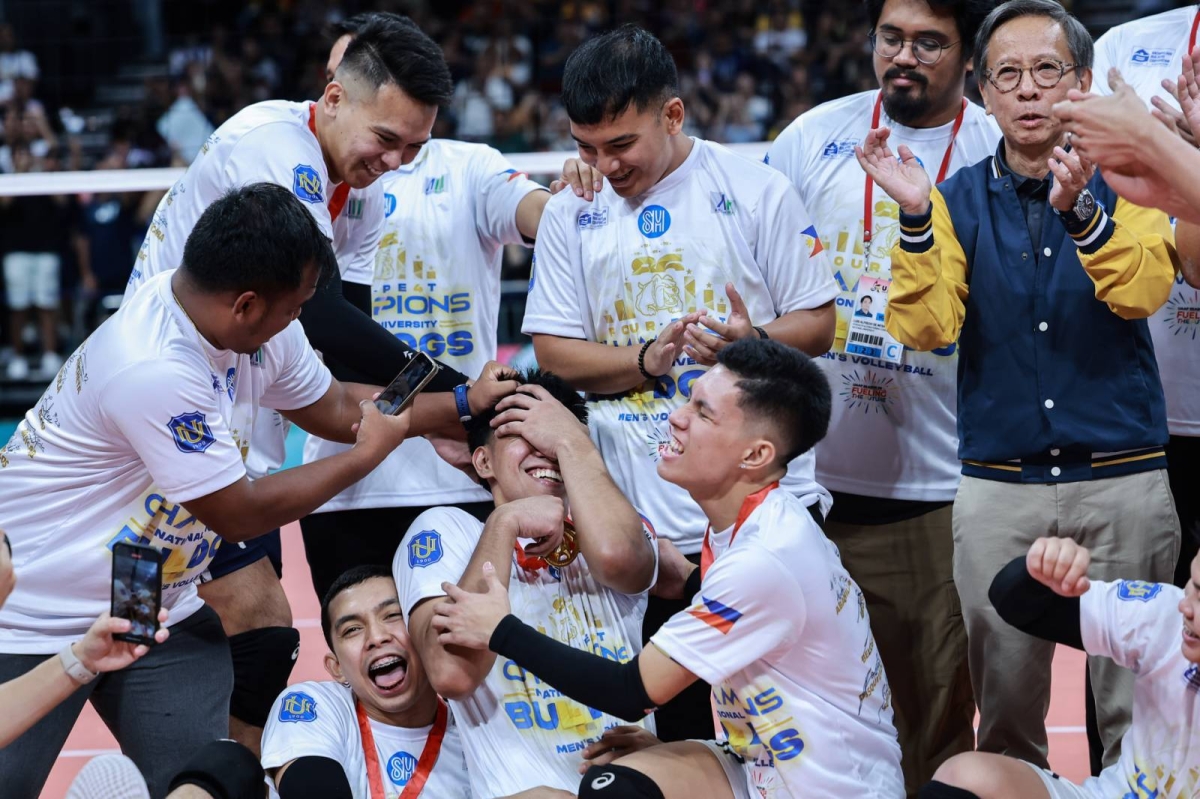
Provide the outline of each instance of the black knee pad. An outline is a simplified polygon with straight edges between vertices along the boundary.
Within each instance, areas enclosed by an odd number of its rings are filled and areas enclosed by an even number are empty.
[[[918,799],[979,799],[978,795],[970,791],[949,785],[940,781],[934,780],[921,787],[918,793]]]
[[[248,724],[259,727],[265,726],[273,702],[286,687],[299,651],[299,631],[290,627],[267,627],[238,634],[229,638],[234,674],[234,685],[230,703],[230,715]]]
[[[264,774],[258,759],[245,747],[233,741],[223,740],[211,742],[194,752],[181,772],[171,781],[169,790],[173,791],[183,785],[192,785],[203,789],[217,799],[258,799],[263,796]]]
[[[602,766],[592,765],[585,773],[581,782],[578,794],[579,799],[665,799],[662,791],[650,777],[634,769],[620,765],[610,764]]]

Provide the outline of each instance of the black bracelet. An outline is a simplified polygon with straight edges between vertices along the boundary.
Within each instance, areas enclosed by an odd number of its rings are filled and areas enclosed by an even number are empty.
[[[650,374],[645,367],[644,359],[648,349],[657,339],[652,339],[647,341],[643,344],[639,353],[637,362],[639,370],[643,377],[647,380],[655,380],[658,376]]]
[[[769,339],[768,335],[764,328],[760,326],[753,326],[753,328],[757,333],[760,339],[763,340]]]

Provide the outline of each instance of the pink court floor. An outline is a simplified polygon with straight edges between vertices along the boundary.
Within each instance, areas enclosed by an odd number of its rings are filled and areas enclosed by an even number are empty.
[[[1052,702],[1048,719],[1051,767],[1073,782],[1088,775],[1088,761],[1083,693],[1084,675],[1084,658],[1082,654],[1059,646],[1054,665]],[[298,661],[291,678],[292,683],[328,677],[321,664],[326,649],[320,628],[318,601],[313,592],[298,525],[293,524],[283,528],[284,586],[291,603],[296,626],[301,632],[301,647]],[[42,794],[43,799],[62,799],[75,775],[88,759],[98,754],[117,751],[116,742],[89,704],[85,709],[71,734]]]

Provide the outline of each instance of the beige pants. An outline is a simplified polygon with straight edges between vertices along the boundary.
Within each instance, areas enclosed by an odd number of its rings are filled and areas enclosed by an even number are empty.
[[[1045,720],[1049,706],[1054,644],[1026,635],[1002,622],[986,596],[994,576],[1013,558],[1024,556],[1035,539],[1045,536],[1068,537],[1090,549],[1092,561],[1089,576],[1099,580],[1130,579],[1170,582],[1179,545],[1180,531],[1165,469],[1107,479],[1059,484],[1017,484],[964,477],[960,484],[953,512],[954,574],[967,627],[971,678],[980,713],[977,749],[1018,758],[1048,768]],[[1087,658],[1106,766],[1119,760],[1120,739],[1130,722],[1133,675],[1106,658]]]
[[[952,571],[953,549],[950,506],[918,517],[886,525],[851,525],[827,521],[825,533],[839,548],[843,564],[865,594],[872,629],[892,692],[907,795],[914,798],[919,788],[931,779],[938,766],[952,755],[973,750],[975,709],[967,665],[967,637]]]

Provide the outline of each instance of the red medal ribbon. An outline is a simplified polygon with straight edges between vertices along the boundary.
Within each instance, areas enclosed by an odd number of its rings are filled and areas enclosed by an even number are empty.
[[[935,183],[940,184],[946,177],[951,159],[956,138],[963,122],[968,101],[964,98],[962,102],[962,107],[953,124],[950,140],[938,171]],[[864,184],[864,229],[863,238],[864,244],[869,244],[872,237],[873,205],[872,199],[873,189],[873,179],[867,173]],[[881,117],[882,97],[882,90],[877,97],[874,107],[871,125],[871,130],[878,129]]]
[[[350,189],[349,183],[343,181],[335,187],[328,203],[328,207],[332,221],[336,220],[340,215],[346,203]],[[310,103],[308,126],[313,135],[316,136],[315,112],[315,103]]]
[[[1200,11],[1198,11],[1191,28],[1187,53],[1190,55],[1194,50],[1196,45],[1198,29],[1200,29]]]
[[[415,799],[419,796],[433,769],[439,756],[448,721],[448,711],[445,702],[439,699],[435,721],[418,760],[413,776],[409,779],[400,795],[400,799]],[[368,717],[363,705],[356,699],[356,711],[364,752],[365,764],[368,775],[371,799],[387,799],[383,783],[383,774]]]
[[[730,547],[739,529],[752,513],[763,503],[770,492],[779,487],[780,481],[776,481],[745,498],[739,511],[730,539]],[[701,579],[703,579],[714,560],[710,542],[711,524],[706,529],[702,546],[701,563],[700,567],[701,573]]]

